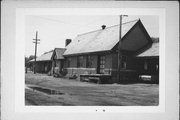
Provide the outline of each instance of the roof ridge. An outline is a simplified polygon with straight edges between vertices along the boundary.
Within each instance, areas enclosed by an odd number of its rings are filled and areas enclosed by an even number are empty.
[[[139,19],[134,19],[136,20],[132,20],[127,22],[121,23],[124,24],[130,23],[133,22],[141,20]]]
[[[57,49],[67,49],[65,48],[54,48]]]
[[[76,35],[79,36],[84,35],[90,33],[96,32],[101,30],[103,29],[97,29],[99,30],[95,30],[88,32]],[[122,23],[122,25],[133,22],[140,20],[141,19],[134,19],[136,20],[132,20],[127,22]],[[119,26],[119,24],[115,24],[117,25],[113,25],[105,28],[106,29],[111,28],[117,26]]]
[[[51,50],[47,52],[45,52],[41,55],[47,54],[54,51],[55,50]]]

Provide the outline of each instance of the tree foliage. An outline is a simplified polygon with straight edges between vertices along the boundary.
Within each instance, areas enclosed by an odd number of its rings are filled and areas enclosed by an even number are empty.
[[[25,56],[25,66],[28,66],[28,62],[35,58],[35,56],[33,55],[31,55],[28,57]]]

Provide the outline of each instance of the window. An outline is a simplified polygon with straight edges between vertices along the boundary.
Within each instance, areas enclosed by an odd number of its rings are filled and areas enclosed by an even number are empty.
[[[70,67],[71,62],[71,58],[68,58],[67,61],[67,67]]]
[[[156,71],[160,70],[159,69],[159,65],[157,63],[156,65]]]
[[[105,56],[100,56],[100,73],[103,74],[104,74],[105,62]]]
[[[56,67],[59,67],[60,63],[60,61],[56,60],[55,63],[56,63]]]
[[[122,68],[126,69],[127,61],[127,57],[126,56],[122,56],[121,64],[121,68]]]
[[[77,59],[77,67],[83,67],[83,56],[78,56]]]
[[[91,56],[87,56],[86,66],[87,68],[91,68],[92,67],[92,63]]]
[[[147,70],[148,68],[148,62],[146,60],[144,63],[144,70]]]

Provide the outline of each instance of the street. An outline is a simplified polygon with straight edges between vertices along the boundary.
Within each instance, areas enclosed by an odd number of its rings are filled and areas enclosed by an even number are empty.
[[[159,85],[157,84],[145,84],[141,83],[135,84],[100,84],[84,82],[81,82],[77,80],[64,78],[55,78],[51,76],[49,76],[45,74],[39,74],[27,73],[25,76],[26,89],[25,90],[25,104],[27,105],[31,105],[62,106],[154,106],[158,105],[159,99]],[[54,90],[54,94],[50,93],[49,92],[49,91],[53,92],[51,91]]]

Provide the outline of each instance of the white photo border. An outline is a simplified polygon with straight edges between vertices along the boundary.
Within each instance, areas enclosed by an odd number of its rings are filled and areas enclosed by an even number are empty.
[[[111,119],[126,120],[179,120],[179,5],[178,1],[57,1],[2,1],[1,4],[1,70],[1,119],[4,120],[64,120],[82,120],[86,119],[91,120],[107,120]],[[117,106],[113,110],[107,106],[97,107],[89,106],[85,111],[79,110],[79,106],[67,107],[65,106],[59,107],[59,110],[63,109],[64,112],[59,111],[55,108],[51,106],[24,106],[24,87],[25,83],[24,79],[24,60],[25,46],[24,42],[25,32],[25,16],[29,14],[29,15],[36,14],[38,15],[37,10],[51,9],[51,12],[47,10],[45,14],[49,14],[54,10],[55,13],[52,13],[55,15],[57,9],[62,9],[64,8],[71,8],[76,9],[82,8],[95,10],[96,9],[116,9],[123,10],[118,14],[128,14],[126,10],[131,10],[132,14],[128,15],[159,15],[159,26],[160,48],[160,67],[159,99],[160,105],[152,107],[140,106],[133,107],[133,106]],[[127,110],[124,111],[118,111],[120,107]],[[95,107],[98,111],[94,112]],[[105,112],[101,111],[106,108]],[[106,11],[107,14],[111,12]],[[23,23],[19,23],[20,20]],[[20,37],[20,31],[22,32]],[[163,64],[161,60],[165,62]],[[69,112],[68,109],[72,109]],[[136,109],[141,109],[140,111]]]
[[[131,112],[140,113],[149,113],[164,112],[165,110],[165,10],[162,8],[155,8],[151,9],[145,8],[17,8],[16,13],[16,49],[15,54],[16,52],[15,58],[16,56],[15,63],[16,67],[15,74],[15,111],[20,112],[95,112],[100,111],[98,112],[103,112],[103,110],[106,110],[106,112],[110,112],[127,113]],[[21,51],[25,51],[25,17],[28,15],[121,15],[119,14],[136,15],[143,15],[158,16],[159,18],[159,27],[160,51],[160,55],[159,60],[160,65],[159,93],[159,105],[157,106],[25,106],[25,91],[24,64],[24,57],[25,53]]]

